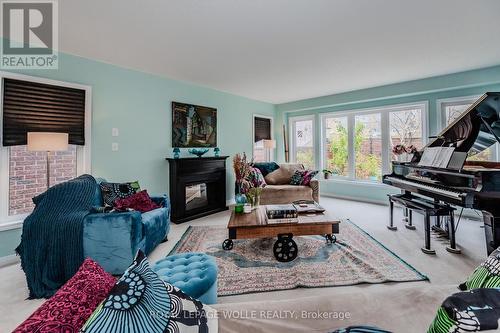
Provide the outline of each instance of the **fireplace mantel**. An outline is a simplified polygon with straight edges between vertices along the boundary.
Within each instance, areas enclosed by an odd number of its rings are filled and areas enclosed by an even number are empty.
[[[171,220],[175,223],[181,223],[228,209],[226,205],[226,160],[229,156],[221,156],[219,157],[188,157],[175,159],[173,158],[165,158],[169,163],[169,182],[171,206]]]

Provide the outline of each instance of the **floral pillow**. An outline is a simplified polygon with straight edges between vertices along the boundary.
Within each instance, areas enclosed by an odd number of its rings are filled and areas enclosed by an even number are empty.
[[[105,271],[101,266],[91,259],[86,259],[82,264],[76,274],[69,280],[48,300],[41,306],[26,320],[13,331],[17,333],[48,332],[77,333],[96,308],[106,297],[115,284],[116,279]]]
[[[486,261],[476,268],[466,282],[462,283],[458,288],[462,290],[467,290],[479,288],[500,288],[500,247],[490,254]]]
[[[318,174],[318,171],[308,170],[296,170],[291,178],[290,183],[290,185],[303,185],[307,186],[309,185],[311,180]]]
[[[109,206],[113,206],[115,201],[120,198],[126,198],[140,191],[140,186],[137,180],[133,182],[121,183],[112,183],[104,182],[100,183],[100,186],[103,199],[105,205]]]
[[[117,333],[144,332],[153,333],[176,332],[208,332],[217,332],[218,327],[215,310],[190,297],[175,287],[163,281],[151,268],[147,259],[142,251],[138,251],[135,260],[111,290],[109,294],[93,313],[82,329],[81,333]]]

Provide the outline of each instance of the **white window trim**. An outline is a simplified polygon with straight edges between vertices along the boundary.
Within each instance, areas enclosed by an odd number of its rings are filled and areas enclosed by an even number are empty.
[[[321,146],[320,159],[320,169],[324,169],[324,159],[326,146],[323,138],[326,131],[325,119],[332,117],[347,117],[348,123],[349,167],[349,176],[337,176],[331,177],[328,181],[342,180],[367,184],[380,184],[380,182],[374,182],[355,178],[355,154],[353,141],[354,137],[349,133],[353,133],[355,128],[355,116],[377,113],[381,113],[382,147],[382,174],[386,174],[390,173],[391,163],[391,149],[389,149],[390,140],[389,132],[383,128],[389,129],[389,113],[406,110],[413,107],[418,108],[422,108],[422,144],[425,145],[428,141],[429,125],[428,116],[429,104],[427,100],[416,102],[381,106],[382,107],[355,109],[324,113],[320,113],[321,125],[321,129],[319,142]]]
[[[470,101],[474,102],[482,96],[480,95],[473,95],[469,96],[465,96],[439,99],[436,102],[437,120],[438,132],[444,129],[446,121],[446,114],[443,108],[443,104],[463,104]]]
[[[252,157],[254,157],[255,144],[254,139],[255,141],[255,118],[261,118],[270,119],[271,140],[274,140],[274,119],[272,116],[268,116],[259,114],[253,114],[252,119]],[[275,152],[275,148],[270,151],[270,161],[274,161]]]
[[[92,112],[92,90],[91,86],[84,85],[20,74],[0,71],[0,130],[2,127],[3,115],[3,79],[8,78],[61,86],[85,90],[86,94],[85,103],[85,146],[77,148],[77,175],[91,173],[91,134]],[[5,147],[1,145],[2,139],[2,131],[0,131],[0,231],[13,229],[21,226],[24,219],[28,214],[22,214],[13,216],[9,216],[9,147]]]
[[[287,118],[289,123],[288,127],[290,135],[289,136],[290,140],[289,141],[289,149],[290,163],[296,163],[296,147],[295,128],[295,124],[297,121],[312,120],[313,146],[313,151],[316,152],[317,135],[316,129],[316,118],[314,114],[312,115],[295,116]],[[315,168],[317,168],[317,159],[314,152],[313,155]]]

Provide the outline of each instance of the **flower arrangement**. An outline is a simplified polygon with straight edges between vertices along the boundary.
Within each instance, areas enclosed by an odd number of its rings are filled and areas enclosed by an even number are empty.
[[[250,164],[247,160],[246,153],[240,154],[239,153],[234,156],[233,161],[233,167],[235,174],[236,182],[238,189],[239,194],[246,194],[252,185],[249,179],[251,174],[252,168]]]
[[[247,157],[245,153],[241,154],[236,154],[233,159],[233,168],[235,173],[236,183],[236,191],[240,194],[245,195],[247,199],[254,206],[259,204],[262,189],[265,185],[262,175],[258,169],[252,167],[253,161],[248,162]]]
[[[395,145],[392,149],[392,153],[396,155],[401,155],[405,153],[409,154],[413,154],[417,152],[417,148],[413,145],[406,146],[401,144],[397,144],[399,145]]]

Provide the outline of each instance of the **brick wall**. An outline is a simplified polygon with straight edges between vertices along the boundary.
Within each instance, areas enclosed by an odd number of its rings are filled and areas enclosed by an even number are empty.
[[[46,152],[31,152],[27,151],[26,146],[14,146],[10,148],[9,175],[9,215],[15,215],[28,213],[32,211],[33,207],[32,198],[37,195],[45,191],[47,187],[46,180]],[[76,146],[70,145],[68,151],[54,152],[50,153],[50,186],[57,184],[75,177],[76,175]]]

